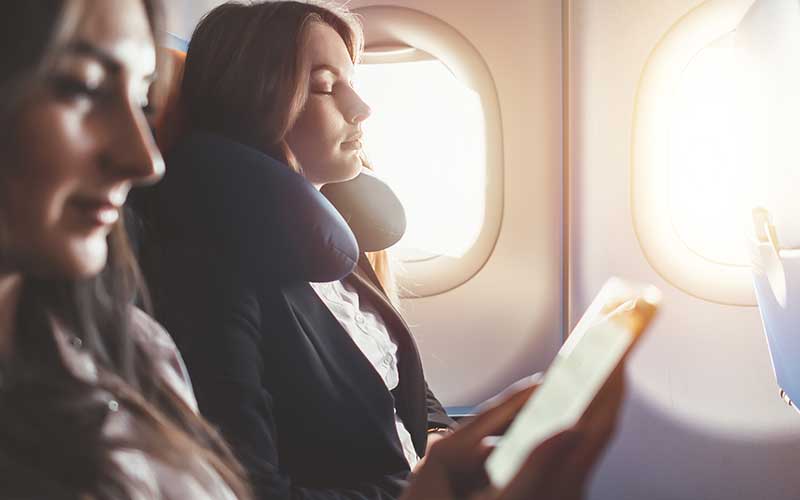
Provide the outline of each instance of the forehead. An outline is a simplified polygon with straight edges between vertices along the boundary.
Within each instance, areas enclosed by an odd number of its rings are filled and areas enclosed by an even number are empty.
[[[353,70],[353,64],[346,46],[340,35],[331,26],[318,22],[316,22],[309,26],[308,42],[307,49],[312,69],[316,66],[325,65],[338,69],[341,74],[347,77],[352,76]]]
[[[154,41],[149,20],[142,0],[87,1],[87,9],[77,27],[75,38],[101,50],[112,58],[124,70],[132,74],[151,74],[155,69],[156,59]]]

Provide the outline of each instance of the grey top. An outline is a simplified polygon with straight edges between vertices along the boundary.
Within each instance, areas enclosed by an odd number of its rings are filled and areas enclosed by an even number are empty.
[[[173,500],[194,499],[235,500],[235,495],[208,464],[199,462],[191,469],[200,473],[189,474],[184,470],[179,470],[147,455],[143,451],[126,449],[114,452],[114,458],[120,467],[130,474],[131,497],[136,500]],[[141,310],[135,309],[132,315],[133,326],[131,330],[140,342],[144,343],[155,357],[158,373],[175,391],[191,409],[197,412],[197,405],[188,375],[181,357],[170,336],[160,325]],[[89,353],[81,349],[80,343],[75,337],[56,325],[55,336],[62,355],[68,368],[75,376],[90,382],[98,381],[98,368]],[[110,437],[126,437],[132,430],[130,414],[114,400],[108,400],[110,412],[103,431]],[[200,460],[195,457],[187,457],[187,460]]]

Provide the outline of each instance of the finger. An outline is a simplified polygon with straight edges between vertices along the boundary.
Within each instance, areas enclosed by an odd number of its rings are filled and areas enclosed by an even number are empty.
[[[610,376],[579,421],[577,427],[586,428],[598,428],[605,429],[614,426],[623,402],[625,394],[625,380],[624,363],[618,366]]]
[[[582,432],[585,437],[580,447],[570,458],[570,467],[587,475],[592,467],[603,453],[613,438],[624,398],[624,369],[620,366],[609,379],[608,386],[604,388],[581,419],[575,426],[575,430]]]
[[[529,386],[513,394],[505,400],[483,412],[468,422],[455,433],[446,438],[452,443],[456,441],[465,446],[476,447],[484,437],[500,432],[507,427],[537,387]]]
[[[612,441],[615,434],[616,425],[612,422],[611,424],[601,424],[594,428],[590,428],[581,432],[586,437],[579,449],[575,451],[569,461],[571,467],[583,474],[587,476],[593,467],[604,453]]]
[[[541,443],[528,457],[518,472],[508,485],[498,495],[497,500],[513,500],[535,498],[539,500],[559,498],[553,494],[564,488],[564,485],[554,484],[553,479],[556,471],[573,450],[579,446],[583,437],[581,433],[569,430],[555,435]]]
[[[478,412],[481,412],[488,408],[493,407],[504,401],[521,390],[531,387],[538,387],[544,380],[544,372],[538,372],[518,380],[507,387],[498,394],[478,405]]]
[[[425,470],[440,469],[449,479],[449,487],[455,490],[462,490],[466,485],[472,488],[485,485],[488,480],[483,465],[492,448],[482,442],[483,438],[501,428],[508,425],[533,391],[533,387],[528,387],[514,394],[505,401],[479,415],[471,421],[461,427],[454,433],[434,443],[428,451]],[[417,477],[421,479],[424,471],[420,468]]]

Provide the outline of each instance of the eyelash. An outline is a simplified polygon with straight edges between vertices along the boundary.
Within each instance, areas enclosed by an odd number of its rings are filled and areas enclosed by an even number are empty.
[[[99,88],[91,88],[78,79],[66,76],[58,76],[53,78],[53,84],[59,97],[69,99],[85,97],[91,100],[100,99],[109,96],[108,92]],[[156,113],[156,110],[149,99],[145,99],[145,101],[140,107],[145,116],[150,117]]]
[[[77,79],[65,76],[58,76],[53,78],[53,84],[59,97],[67,98],[86,97],[92,99],[103,96],[103,92],[96,88],[91,88],[81,81]]]
[[[147,118],[150,118],[156,115],[156,109],[151,100],[147,99],[145,103],[140,106],[142,111]]]

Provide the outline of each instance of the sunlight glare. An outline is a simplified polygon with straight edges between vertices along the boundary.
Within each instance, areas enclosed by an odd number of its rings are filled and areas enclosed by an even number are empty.
[[[670,133],[669,186],[670,211],[674,228],[681,239],[692,251],[714,262],[731,265],[750,265],[747,239],[750,229],[752,208],[757,205],[764,182],[760,167],[747,149],[753,137],[743,135],[746,115],[743,111],[736,55],[731,35],[729,35],[698,53],[685,69],[678,83],[675,96],[672,125]]]
[[[438,60],[384,64],[363,64],[357,69],[356,84],[359,93],[372,109],[372,115],[364,124],[365,152],[379,176],[391,186],[405,207],[407,219],[407,233],[392,251],[405,261],[441,255],[460,257],[470,249],[477,239],[484,221],[486,178],[486,156],[484,115],[479,95],[464,85]]]

